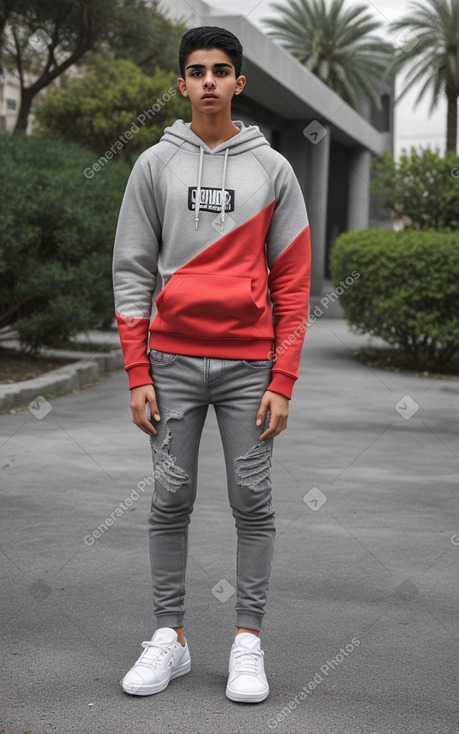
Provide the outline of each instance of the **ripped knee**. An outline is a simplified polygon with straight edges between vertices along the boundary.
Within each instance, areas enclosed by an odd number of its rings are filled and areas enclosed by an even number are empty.
[[[269,444],[261,443],[254,446],[244,455],[235,459],[234,464],[237,484],[247,487],[253,491],[261,491],[271,488],[270,474],[271,468],[271,450]]]
[[[168,424],[173,420],[182,420],[182,415],[179,411],[162,408],[161,412],[165,419],[166,434],[160,446],[158,447],[155,440],[152,440],[152,446],[154,466],[154,477],[157,482],[169,492],[174,493],[182,486],[190,483],[189,477],[185,470],[177,464],[177,458],[171,453],[171,448],[173,436],[172,431]]]

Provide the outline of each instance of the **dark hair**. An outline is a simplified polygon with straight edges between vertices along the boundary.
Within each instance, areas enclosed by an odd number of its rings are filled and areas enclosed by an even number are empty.
[[[179,65],[182,78],[185,78],[185,65],[188,58],[194,51],[202,49],[219,49],[227,54],[235,68],[236,79],[241,74],[243,51],[242,45],[237,37],[228,30],[214,26],[201,26],[187,31],[182,37],[179,49]]]

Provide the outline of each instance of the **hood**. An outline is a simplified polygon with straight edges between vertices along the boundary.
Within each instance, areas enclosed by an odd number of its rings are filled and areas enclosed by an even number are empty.
[[[250,151],[261,146],[269,144],[265,137],[256,125],[245,126],[243,122],[238,120],[233,122],[241,131],[228,140],[213,149],[209,148],[190,128],[191,123],[186,123],[182,120],[176,120],[173,125],[165,128],[161,141],[165,141],[173,144],[188,151],[194,151],[199,154],[199,163],[197,173],[197,185],[195,219],[195,229],[198,228],[201,197],[201,182],[205,155],[222,156],[222,205],[220,219],[223,232],[225,216],[225,209],[224,198],[227,163],[228,156],[236,155]]]
[[[161,141],[166,141],[172,143],[189,151],[194,149],[197,153],[202,148],[204,152],[213,155],[223,155],[227,149],[230,155],[235,155],[258,147],[264,145],[270,145],[257,126],[253,125],[245,126],[243,122],[238,120],[232,122],[242,131],[231,138],[213,149],[209,148],[190,128],[191,123],[186,123],[182,120],[176,120],[173,125],[165,128]]]

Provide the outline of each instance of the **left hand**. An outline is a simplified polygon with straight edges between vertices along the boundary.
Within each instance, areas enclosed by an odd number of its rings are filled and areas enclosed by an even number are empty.
[[[279,435],[287,426],[289,407],[289,399],[281,394],[267,390],[263,395],[257,415],[256,424],[261,425],[266,418],[267,412],[270,409],[270,422],[268,428],[260,435],[260,441]]]

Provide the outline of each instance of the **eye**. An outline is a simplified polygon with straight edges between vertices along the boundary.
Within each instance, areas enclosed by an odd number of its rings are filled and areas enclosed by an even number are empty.
[[[227,71],[223,69],[219,69],[218,71],[217,69],[217,74],[220,75],[220,74],[224,76],[228,75],[228,73]]]
[[[194,70],[196,71],[192,71],[191,76],[194,77],[200,76],[202,72],[198,71],[200,70]]]

